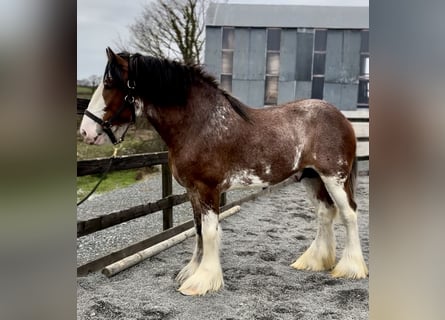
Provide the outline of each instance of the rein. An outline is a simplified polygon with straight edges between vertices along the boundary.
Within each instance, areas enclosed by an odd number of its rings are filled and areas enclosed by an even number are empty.
[[[114,150],[107,167],[106,168],[102,174],[99,180],[93,188],[83,199],[78,202],[77,201],[77,206],[78,206],[88,199],[96,190],[104,179],[108,173],[111,167],[113,161],[117,156],[117,152],[119,149],[118,147],[114,147]]]

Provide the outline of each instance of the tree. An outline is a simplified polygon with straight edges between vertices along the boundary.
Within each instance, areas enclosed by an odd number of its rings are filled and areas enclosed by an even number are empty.
[[[200,64],[204,42],[204,23],[206,8],[207,10],[208,0],[155,0],[145,5],[142,13],[129,28],[132,35],[130,45],[139,51],[158,57],[179,59],[188,64]]]

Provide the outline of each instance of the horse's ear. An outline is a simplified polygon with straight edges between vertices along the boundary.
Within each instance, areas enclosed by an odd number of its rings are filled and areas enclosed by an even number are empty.
[[[107,46],[106,51],[106,52],[109,62],[111,62],[115,59],[116,55],[109,46],[108,48]]]
[[[128,64],[127,61],[120,56],[116,54],[112,51],[110,47],[107,47],[106,50],[107,55],[109,64],[110,63],[117,63],[121,68],[126,69],[128,68]]]

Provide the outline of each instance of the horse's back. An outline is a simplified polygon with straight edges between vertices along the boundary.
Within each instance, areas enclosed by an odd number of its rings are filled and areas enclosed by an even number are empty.
[[[354,131],[351,124],[337,108],[324,100],[312,99],[305,99],[287,103],[282,105],[255,110],[252,115],[258,133],[270,150],[269,154],[281,154],[276,160],[284,162],[286,156],[292,159],[292,171],[300,171],[307,167],[315,168],[322,172],[338,171],[339,166],[349,167],[355,156],[356,144]],[[289,162],[284,166],[289,168]],[[255,142],[260,143],[258,138]]]

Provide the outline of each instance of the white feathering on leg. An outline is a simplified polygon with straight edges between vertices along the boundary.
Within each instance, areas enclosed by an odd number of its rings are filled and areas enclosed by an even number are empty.
[[[203,240],[198,238],[201,236],[195,235],[195,247],[194,252],[190,261],[178,274],[175,279],[180,283],[182,283],[191,276],[193,275],[198,268],[201,261],[202,255],[202,246],[201,244],[201,249],[198,242]]]
[[[336,213],[336,207],[327,207],[323,202],[319,202],[317,211],[318,217],[318,229],[315,240],[313,241],[311,245],[291,266],[296,269],[305,270],[317,271],[330,270],[335,264],[335,238],[333,232],[333,220]]]
[[[218,215],[214,211],[210,210],[206,214],[202,216],[202,228],[203,250],[203,254],[200,265],[193,274],[187,279],[184,282],[178,290],[185,295],[203,295],[209,292],[217,291],[224,285],[222,271],[220,263],[219,253],[221,234]]]
[[[358,231],[357,218],[357,213],[350,207],[347,195],[344,189],[344,180],[340,179],[337,177],[322,177],[321,177],[331,197],[337,206],[338,207],[341,219],[346,229],[346,244],[341,259],[335,267],[332,272],[333,277],[358,278],[365,278],[368,274],[368,270],[362,253]]]

